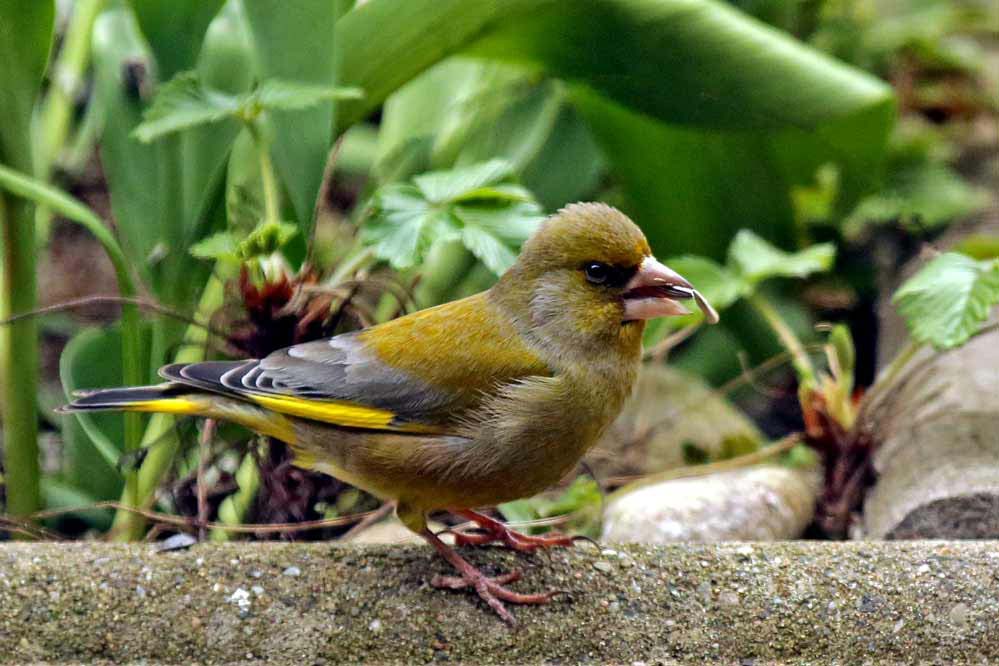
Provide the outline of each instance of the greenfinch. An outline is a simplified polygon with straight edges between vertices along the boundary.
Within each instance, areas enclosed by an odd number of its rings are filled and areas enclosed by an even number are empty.
[[[639,371],[644,322],[650,318],[690,313],[679,301],[695,297],[711,320],[717,317],[685,279],[655,259],[641,230],[620,211],[600,203],[572,204],[545,220],[524,245],[516,262],[489,290],[467,298],[414,313],[363,330],[281,349],[262,359],[167,365],[159,371],[166,382],[155,386],[101,390],[80,394],[67,410],[123,410],[200,416],[231,421],[289,444],[297,465],[334,476],[395,504],[400,521],[431,544],[455,568],[457,576],[436,576],[431,582],[436,588],[472,588],[505,622],[514,623],[504,603],[538,604],[548,602],[555,593],[523,594],[505,587],[520,576],[518,572],[489,578],[427,528],[427,513],[446,509],[475,522],[482,530],[455,534],[457,545],[500,542],[519,551],[573,543],[564,535],[526,536],[475,510],[538,493],[567,475],[620,412]]]

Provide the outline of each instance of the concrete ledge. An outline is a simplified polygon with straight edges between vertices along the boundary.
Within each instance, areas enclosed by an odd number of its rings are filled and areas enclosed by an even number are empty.
[[[319,544],[246,544],[198,545],[188,550],[158,553],[150,545],[62,544],[0,544],[0,662],[61,662],[228,663],[268,659],[295,664],[460,662],[469,663],[829,663],[985,663],[999,659],[999,542],[881,542],[840,544],[789,542],[770,544],[635,546],[605,552],[584,544],[572,550],[524,556],[490,548],[469,552],[472,560],[497,570],[522,567],[527,577],[516,589],[564,588],[572,594],[546,607],[516,607],[520,628],[511,632],[469,594],[431,590],[423,581],[446,568],[426,547],[366,547]]]

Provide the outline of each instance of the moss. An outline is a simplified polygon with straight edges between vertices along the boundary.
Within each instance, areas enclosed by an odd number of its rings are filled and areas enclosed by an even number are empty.
[[[0,548],[0,659],[80,662],[127,661],[222,663],[266,658],[303,664],[355,662],[414,663],[444,661],[478,663],[670,662],[821,661],[832,655],[845,662],[923,659],[947,661],[999,658],[996,624],[997,546],[989,543],[895,543],[821,544],[794,542],[784,544],[637,546],[601,552],[591,546],[526,556],[490,549],[469,552],[469,557],[493,571],[522,567],[527,575],[517,589],[560,588],[568,593],[547,607],[516,607],[519,629],[510,631],[468,593],[433,591],[424,581],[447,566],[422,547],[340,547],[318,544],[205,544],[183,551],[157,553],[148,546],[89,544],[7,544]]]

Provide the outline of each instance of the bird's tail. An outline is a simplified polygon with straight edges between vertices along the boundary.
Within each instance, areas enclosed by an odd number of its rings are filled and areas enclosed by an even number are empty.
[[[57,410],[61,413],[88,411],[121,411],[161,413],[184,416],[199,416],[235,422],[262,434],[277,438],[294,445],[295,435],[291,422],[281,414],[234,398],[195,389],[178,383],[168,383],[149,386],[102,389],[75,392],[73,401]]]

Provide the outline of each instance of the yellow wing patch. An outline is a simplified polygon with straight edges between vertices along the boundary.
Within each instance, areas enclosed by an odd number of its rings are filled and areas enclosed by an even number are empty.
[[[395,423],[396,414],[390,411],[341,401],[323,401],[311,400],[289,396],[282,396],[255,394],[244,394],[244,396],[261,406],[279,413],[324,422],[343,427],[406,432],[435,432],[437,428],[417,423]]]

